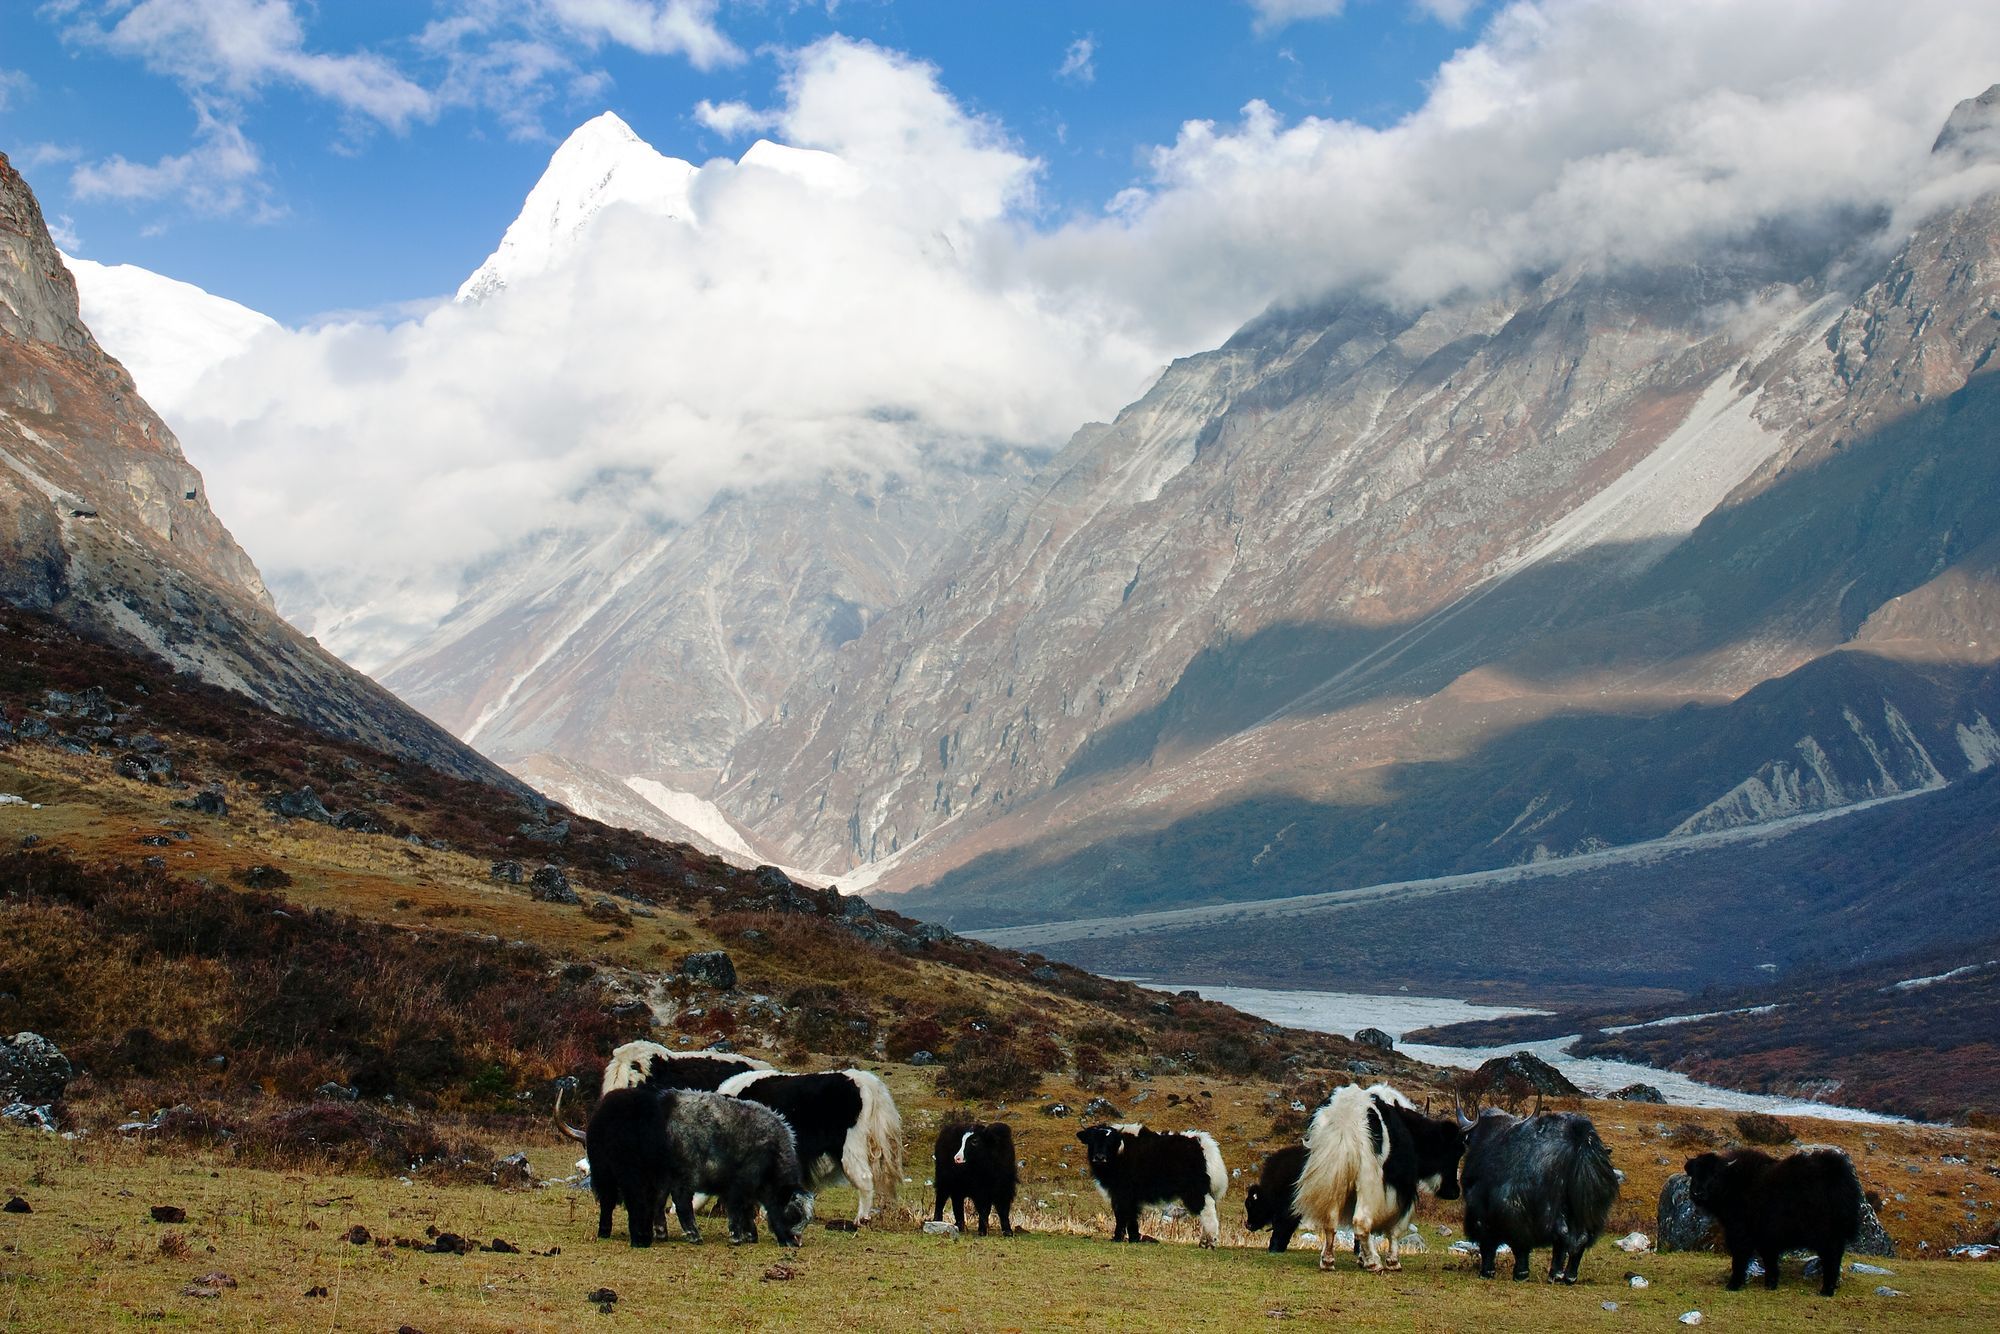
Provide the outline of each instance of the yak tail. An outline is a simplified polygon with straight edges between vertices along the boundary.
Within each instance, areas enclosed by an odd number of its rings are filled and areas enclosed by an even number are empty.
[[[1315,1114],[1307,1136],[1308,1153],[1294,1192],[1293,1207],[1303,1221],[1323,1234],[1352,1219],[1361,1173],[1372,1161],[1365,1119],[1369,1110],[1367,1093],[1355,1085],[1343,1088]]]
[[[1601,1230],[1619,1193],[1619,1182],[1607,1148],[1589,1120],[1581,1115],[1571,1119],[1568,1129],[1570,1159],[1567,1172],[1569,1218],[1579,1225],[1587,1224],[1593,1235]]]
[[[586,1133],[571,1126],[561,1118],[561,1106],[563,1097],[567,1090],[566,1087],[560,1087],[556,1098],[553,1111],[553,1116],[555,1124],[559,1130],[569,1137],[581,1142],[588,1142]]]
[[[866,1071],[851,1069],[846,1072],[861,1093],[862,1106],[858,1128],[864,1134],[869,1167],[877,1182],[877,1189],[890,1199],[894,1198],[904,1170],[901,1119],[892,1096],[886,1085],[878,1076]]]

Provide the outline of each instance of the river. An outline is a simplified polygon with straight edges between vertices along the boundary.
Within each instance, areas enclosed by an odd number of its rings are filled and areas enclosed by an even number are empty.
[[[1196,986],[1202,996],[1285,1026],[1348,1036],[1365,1027],[1378,1027],[1396,1039],[1398,1051],[1418,1061],[1467,1070],[1495,1057],[1526,1050],[1548,1062],[1586,1092],[1601,1095],[1637,1082],[1658,1088],[1670,1104],[1875,1123],[1900,1122],[1902,1118],[1825,1103],[1742,1092],[1703,1083],[1675,1072],[1621,1061],[1578,1057],[1567,1051],[1578,1035],[1492,1047],[1455,1047],[1403,1043],[1404,1033],[1442,1024],[1549,1012],[1471,1003],[1454,999],[1413,995],[1301,991],[1222,986]],[[1182,985],[1130,979],[1171,993]]]

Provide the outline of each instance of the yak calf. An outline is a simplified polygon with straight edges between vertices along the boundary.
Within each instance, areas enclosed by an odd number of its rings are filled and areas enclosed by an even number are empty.
[[[1005,1122],[986,1123],[949,1122],[941,1127],[934,1147],[934,1176],[935,1196],[933,1221],[942,1221],[945,1202],[949,1199],[959,1232],[966,1229],[965,1202],[970,1198],[977,1212],[979,1235],[987,1235],[990,1213],[997,1212],[1003,1236],[1012,1237],[1011,1208],[1018,1185],[1017,1159],[1011,1129]]]
[[[1245,1196],[1246,1228],[1254,1232],[1268,1226],[1273,1230],[1268,1249],[1273,1252],[1284,1252],[1302,1221],[1294,1203],[1294,1197],[1307,1154],[1304,1145],[1296,1145],[1270,1153],[1264,1160],[1259,1181],[1248,1188]]]

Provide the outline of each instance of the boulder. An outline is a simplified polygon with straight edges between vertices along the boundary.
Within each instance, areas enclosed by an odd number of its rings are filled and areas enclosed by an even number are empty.
[[[1688,1176],[1682,1171],[1669,1177],[1662,1189],[1658,1205],[1656,1223],[1656,1249],[1661,1252],[1715,1249],[1719,1233],[1715,1219],[1692,1202]]]
[[[1548,1062],[1528,1051],[1518,1051],[1507,1056],[1494,1058],[1481,1065],[1475,1073],[1472,1084],[1481,1091],[1505,1091],[1569,1097],[1580,1096],[1580,1089]]]
[[[266,809],[290,819],[304,819],[330,825],[335,823],[335,818],[320,801],[312,787],[306,786],[292,792],[279,794],[267,799],[264,804]]]
[[[60,1129],[50,1106],[14,1101],[0,1108],[0,1123],[54,1134]]]
[[[536,870],[530,879],[531,898],[541,901],[573,905],[581,902],[580,898],[561,869],[552,865],[544,865]]]
[[[36,1033],[24,1031],[0,1040],[0,1102],[22,1102],[38,1106],[58,1101],[74,1073],[71,1064],[54,1043]]]
[[[226,816],[228,810],[225,789],[218,783],[211,782],[205,786],[191,798],[177,800],[173,803],[174,807],[216,817]]]
[[[1367,1027],[1356,1032],[1353,1038],[1355,1042],[1377,1048],[1384,1051],[1394,1051],[1395,1043],[1393,1036],[1378,1027]]]
[[[731,959],[726,951],[716,950],[691,953],[683,958],[679,967],[680,974],[695,983],[721,990],[731,990],[737,986],[737,974]]]
[[[1665,1104],[1667,1100],[1664,1094],[1657,1087],[1642,1083],[1633,1083],[1608,1095],[1613,1100],[1654,1104]]]
[[[570,832],[570,825],[567,819],[550,824],[522,823],[516,832],[532,841],[555,844],[566,840]]]
[[[503,860],[492,863],[489,873],[490,878],[497,882],[519,884],[524,882],[526,874],[522,865],[517,861]]]
[[[1896,1257],[1896,1244],[1886,1231],[1873,1207],[1864,1201],[1862,1205],[1860,1228],[1856,1238],[1848,1247],[1850,1253],[1880,1257]]]

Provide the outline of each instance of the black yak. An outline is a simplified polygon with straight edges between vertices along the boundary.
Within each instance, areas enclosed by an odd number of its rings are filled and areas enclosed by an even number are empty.
[[[904,1167],[900,1116],[886,1084],[871,1072],[851,1069],[817,1074],[785,1074],[756,1069],[725,1080],[718,1092],[772,1108],[793,1129],[799,1158],[814,1189],[842,1177],[858,1191],[857,1224],[869,1221],[878,1187],[893,1200]]]
[[[1571,1113],[1541,1113],[1523,1119],[1489,1108],[1476,1121],[1462,1120],[1467,1136],[1463,1173],[1465,1236],[1479,1246],[1481,1277],[1494,1277],[1497,1247],[1507,1245],[1513,1256],[1512,1279],[1519,1281],[1528,1277],[1531,1249],[1544,1245],[1552,1249],[1550,1281],[1575,1284],[1582,1254],[1601,1234],[1618,1193],[1618,1181],[1607,1149],[1587,1116]]]
[[[1178,1202],[1199,1219],[1203,1247],[1215,1248],[1220,1234],[1216,1203],[1227,1191],[1227,1173],[1217,1144],[1208,1133],[1195,1130],[1161,1133],[1139,1125],[1097,1125],[1079,1131],[1076,1138],[1086,1146],[1090,1174],[1114,1213],[1114,1241],[1143,1242],[1137,1215],[1144,1205]]]
[[[1834,1295],[1845,1249],[1860,1231],[1864,1191],[1847,1154],[1834,1148],[1805,1149],[1782,1160],[1746,1147],[1725,1154],[1707,1153],[1686,1163],[1692,1202],[1718,1219],[1732,1261],[1728,1289],[1742,1289],[1752,1257],[1762,1264],[1767,1289],[1778,1287],[1780,1256],[1788,1249],[1809,1249],[1819,1257],[1822,1296]]]
[[[697,1191],[716,1195],[725,1204],[732,1243],[756,1241],[756,1208],[764,1206],[775,1239],[783,1246],[798,1246],[798,1232],[812,1216],[812,1198],[806,1189],[790,1128],[766,1107],[711,1093],[638,1088],[614,1090],[602,1097],[583,1133],[561,1122],[559,1097],[556,1120],[566,1134],[583,1140],[590,1165],[592,1188],[600,1207],[598,1237],[610,1236],[615,1209],[622,1203],[627,1211],[631,1246],[648,1247],[671,1199],[686,1239],[700,1242],[692,1201]]]
[[[1334,1269],[1338,1227],[1351,1225],[1360,1262],[1370,1271],[1399,1270],[1398,1240],[1414,1210],[1420,1187],[1446,1200],[1459,1198],[1458,1167],[1465,1137],[1456,1122],[1425,1118],[1400,1092],[1383,1083],[1368,1087],[1344,1085],[1315,1114],[1306,1139],[1307,1156],[1294,1197],[1295,1212],[1321,1236],[1320,1269]],[[1379,1231],[1388,1234],[1387,1265],[1376,1255],[1372,1236]]]
[[[934,1221],[942,1221],[945,1202],[950,1200],[955,1223],[962,1233],[966,1228],[965,1201],[970,1198],[977,1212],[980,1236],[988,1235],[989,1214],[997,1212],[1003,1236],[1012,1236],[1011,1208],[1018,1184],[1017,1156],[1010,1127],[1004,1122],[985,1123],[949,1122],[940,1128],[934,1150]]]
[[[1275,1151],[1264,1159],[1259,1181],[1248,1188],[1245,1197],[1247,1230],[1254,1232],[1268,1226],[1273,1230],[1268,1249],[1278,1253],[1286,1250],[1301,1221],[1293,1203],[1298,1181],[1305,1163],[1307,1151],[1302,1144]]]

